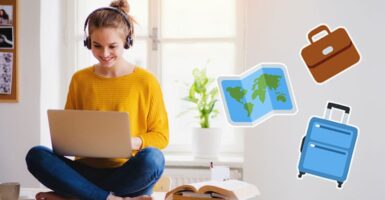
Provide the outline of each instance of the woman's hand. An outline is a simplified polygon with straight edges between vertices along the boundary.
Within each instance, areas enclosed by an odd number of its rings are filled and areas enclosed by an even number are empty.
[[[135,150],[140,150],[142,146],[142,141],[140,137],[134,137],[131,139],[132,149]]]

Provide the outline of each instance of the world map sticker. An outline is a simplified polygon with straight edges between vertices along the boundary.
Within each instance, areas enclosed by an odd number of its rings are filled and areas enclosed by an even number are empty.
[[[275,115],[290,114],[295,114],[297,110],[296,107],[292,88],[290,82],[286,66],[284,64],[272,63],[263,63],[255,66],[241,75],[239,76],[221,76],[217,78],[220,93],[225,109],[227,119],[231,126],[255,126],[267,119]]]

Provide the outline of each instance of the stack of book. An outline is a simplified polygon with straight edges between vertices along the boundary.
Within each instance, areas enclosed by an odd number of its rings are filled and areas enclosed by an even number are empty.
[[[244,200],[252,198],[260,194],[260,193],[256,186],[242,181],[236,180],[227,180],[223,181],[211,181],[196,183],[185,185],[179,186],[170,191],[166,195],[166,200],[206,200],[213,199],[236,200]]]

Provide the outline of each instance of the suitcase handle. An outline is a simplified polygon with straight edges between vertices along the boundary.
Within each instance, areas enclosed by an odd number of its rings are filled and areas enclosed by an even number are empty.
[[[303,138],[301,143],[300,152],[302,152],[305,140],[306,136],[304,137]]]
[[[326,119],[330,119],[331,115],[331,112],[330,112],[332,108],[337,108],[335,109],[343,110],[345,112],[343,116],[342,122],[346,124],[348,120],[348,117],[350,113],[350,107],[343,105],[331,102],[328,102],[327,107],[326,114],[325,112],[325,117]]]
[[[308,38],[311,43],[315,43],[314,42],[312,38],[319,33],[323,31],[325,31],[329,34],[331,34],[330,30],[329,29],[326,25],[321,25],[319,26],[308,33]]]
[[[327,109],[337,108],[338,109],[345,111],[346,114],[349,114],[350,112],[350,107],[335,103],[331,102],[328,102]]]

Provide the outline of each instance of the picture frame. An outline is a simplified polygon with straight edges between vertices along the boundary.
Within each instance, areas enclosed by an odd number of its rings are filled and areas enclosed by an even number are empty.
[[[18,42],[17,11],[17,6],[18,0],[2,0],[0,4],[0,103],[5,102],[18,102],[18,47],[17,49]]]
[[[13,49],[14,47],[14,40],[13,27],[6,27],[0,26],[0,49]]]
[[[9,4],[5,4],[1,3],[0,6],[0,26],[12,26],[13,24],[14,19],[13,14],[14,13],[13,10],[14,10],[13,7],[15,5]]]

